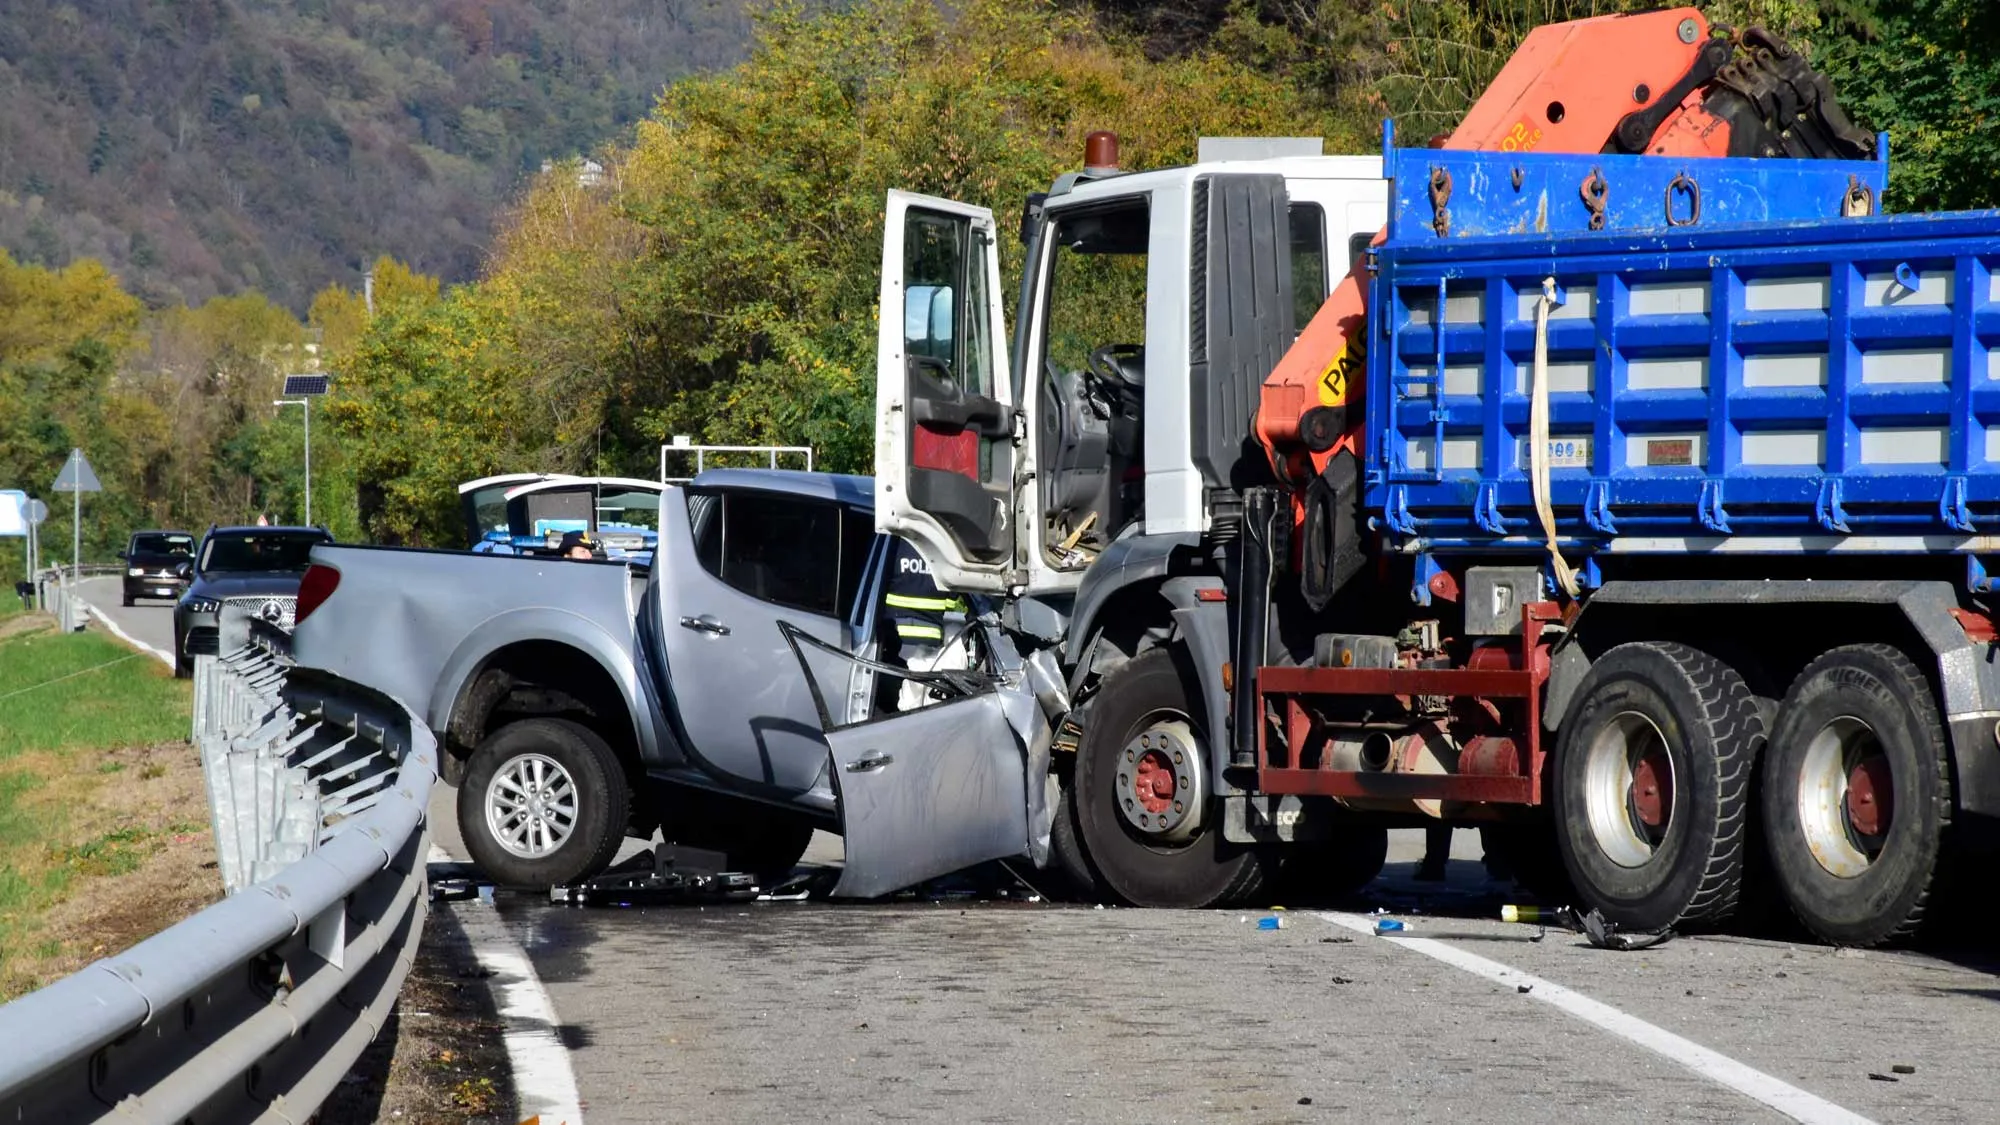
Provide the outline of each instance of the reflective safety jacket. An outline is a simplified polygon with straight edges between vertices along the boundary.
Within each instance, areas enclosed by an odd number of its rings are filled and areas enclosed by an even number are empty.
[[[968,607],[963,597],[938,589],[923,558],[908,541],[897,538],[886,584],[884,602],[898,640],[907,643],[937,645],[945,641],[947,615],[965,615]]]

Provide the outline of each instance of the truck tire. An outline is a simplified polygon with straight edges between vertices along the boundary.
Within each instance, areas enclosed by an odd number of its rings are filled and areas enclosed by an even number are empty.
[[[512,722],[488,736],[471,755],[456,798],[460,831],[472,859],[498,884],[533,888],[571,885],[601,872],[611,863],[625,836],[630,800],[627,778],[614,752],[593,730],[565,719],[537,718]]]
[[[1062,892],[1068,897],[1090,902],[1104,902],[1113,897],[1092,865],[1082,843],[1078,824],[1075,777],[1074,774],[1060,781],[1059,790],[1060,795],[1052,817],[1049,867],[1055,871],[1063,883]]]
[[[1284,855],[1280,867],[1276,890],[1284,901],[1337,900],[1356,893],[1371,883],[1380,873],[1386,861],[1388,848],[1387,829],[1371,826],[1341,826],[1331,839],[1293,845]]]
[[[1737,672],[1713,657],[1684,644],[1645,642],[1615,646],[1593,664],[1559,733],[1554,774],[1553,809],[1565,867],[1582,900],[1621,926],[1653,930],[1680,923],[1721,923],[1733,915],[1738,904],[1750,810],[1750,782],[1765,730],[1760,709]]]
[[[1779,710],[1764,768],[1764,829],[1775,881],[1794,913],[1815,936],[1838,945],[1866,946],[1912,937],[1925,919],[1951,813],[1952,795],[1945,738],[1930,684],[1909,657],[1891,646],[1872,644],[1837,648],[1812,661],[1793,684]]]
[[[1205,781],[1212,761],[1187,686],[1171,650],[1155,647],[1107,675],[1089,714],[1077,766],[1077,828],[1090,864],[1117,900],[1141,907],[1194,908],[1224,905],[1254,894],[1264,883],[1268,862],[1264,851],[1231,845],[1222,839],[1219,803],[1199,796],[1213,791]],[[1201,820],[1183,836],[1178,832],[1198,814]],[[1177,800],[1181,791],[1196,795],[1193,800]]]
[[[725,853],[730,871],[751,873],[766,890],[779,884],[789,877],[811,843],[815,828],[808,820],[744,801],[690,794],[675,798],[662,831],[665,836],[678,844]]]

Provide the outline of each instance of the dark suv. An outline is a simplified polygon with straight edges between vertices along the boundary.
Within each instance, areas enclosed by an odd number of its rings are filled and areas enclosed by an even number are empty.
[[[245,604],[257,615],[288,630],[293,626],[297,592],[313,546],[334,541],[324,529],[303,527],[215,527],[205,534],[192,568],[192,584],[176,606],[174,616],[176,675],[191,676],[194,656],[218,653],[218,615],[224,604]]]
[[[183,565],[191,562],[195,547],[195,538],[189,532],[169,530],[148,530],[134,532],[126,549],[117,556],[126,563],[121,600],[124,606],[131,608],[139,598],[178,599],[188,586],[189,579],[183,572]]]

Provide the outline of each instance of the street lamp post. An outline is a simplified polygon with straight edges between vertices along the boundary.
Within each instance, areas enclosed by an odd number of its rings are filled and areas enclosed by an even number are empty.
[[[310,452],[310,398],[273,400],[275,406],[284,406],[297,405],[304,408],[304,523],[308,526],[312,525],[311,459]]]
[[[300,397],[274,400],[276,406],[298,405],[304,408],[304,523],[312,527],[311,450],[310,428],[311,398],[327,393],[330,377],[325,374],[295,374],[285,376],[283,394]]]

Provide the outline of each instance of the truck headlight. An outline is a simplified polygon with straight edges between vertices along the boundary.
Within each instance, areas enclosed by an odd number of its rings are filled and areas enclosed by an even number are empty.
[[[127,575],[133,577],[140,577],[144,575],[144,568],[136,567],[132,567],[127,569]]]

